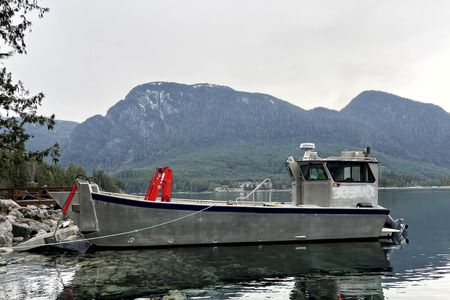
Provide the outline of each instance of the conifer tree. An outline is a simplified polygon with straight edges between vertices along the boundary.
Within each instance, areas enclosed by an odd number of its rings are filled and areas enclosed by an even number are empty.
[[[2,177],[13,169],[18,169],[21,164],[28,161],[41,161],[46,157],[50,156],[56,162],[59,156],[59,145],[56,144],[48,148],[37,151],[26,151],[25,144],[31,136],[25,132],[25,125],[30,124],[38,124],[42,126],[47,126],[47,130],[52,130],[55,124],[55,115],[47,116],[38,114],[37,110],[41,105],[45,95],[42,92],[32,96],[20,81],[15,81],[4,65],[4,61],[13,55],[20,54],[26,54],[25,34],[30,31],[32,23],[29,18],[31,14],[36,14],[41,19],[49,9],[39,6],[36,0],[0,0],[0,170]]]

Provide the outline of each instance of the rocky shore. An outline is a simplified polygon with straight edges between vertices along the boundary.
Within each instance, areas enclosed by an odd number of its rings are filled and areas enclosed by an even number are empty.
[[[4,199],[0,199],[0,247],[11,247],[21,243],[37,235],[49,233],[54,231],[58,222],[61,218],[62,214],[60,209],[55,209],[51,206],[43,205],[42,204],[38,206],[30,205],[23,207],[12,200]]]

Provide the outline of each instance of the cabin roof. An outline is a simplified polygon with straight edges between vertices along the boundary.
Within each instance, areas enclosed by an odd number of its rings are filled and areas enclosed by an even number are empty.
[[[307,160],[299,159],[301,160],[296,160],[296,162],[318,163],[323,162],[363,162],[378,163],[378,162],[375,158],[371,157],[355,157],[351,158],[347,157],[329,157],[327,158],[311,159]]]

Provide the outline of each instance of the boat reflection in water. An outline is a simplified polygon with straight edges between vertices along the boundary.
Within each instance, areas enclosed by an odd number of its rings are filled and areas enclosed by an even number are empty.
[[[314,298],[335,299],[349,297],[370,297],[383,298],[381,283],[381,275],[392,272],[387,256],[387,251],[379,241],[366,242],[322,243],[205,247],[93,252],[80,257],[73,277],[69,285],[65,286],[58,298],[63,299],[67,296],[79,298],[117,298],[156,297],[170,294],[177,297],[206,296],[223,299],[248,296],[263,296],[274,292],[274,298],[279,298],[283,295],[295,299]]]

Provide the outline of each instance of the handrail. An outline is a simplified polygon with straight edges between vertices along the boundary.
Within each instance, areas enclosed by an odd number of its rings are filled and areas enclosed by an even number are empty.
[[[255,192],[261,188],[266,182],[269,182],[269,188],[270,186],[269,193],[269,203],[271,203],[272,193],[272,183],[270,178],[267,178],[262,181],[262,182],[258,184],[258,186],[249,193],[249,194],[244,197],[242,197],[240,196],[235,199],[237,205],[238,200],[247,200],[252,194],[253,196],[253,202],[255,202]]]

